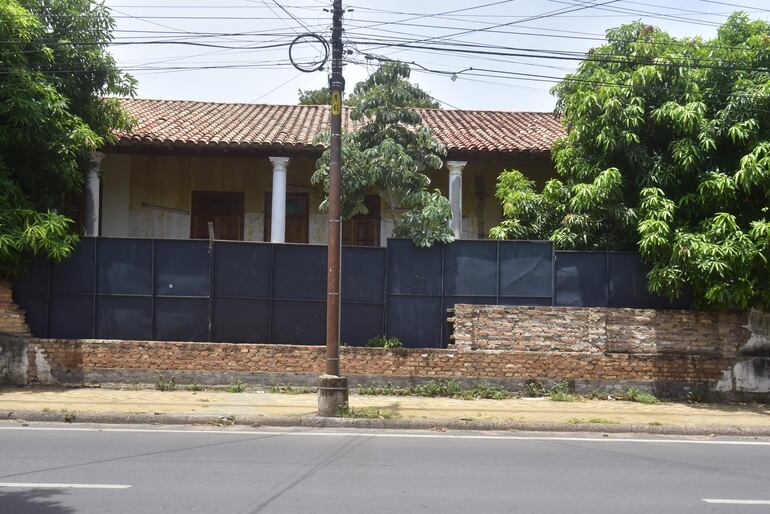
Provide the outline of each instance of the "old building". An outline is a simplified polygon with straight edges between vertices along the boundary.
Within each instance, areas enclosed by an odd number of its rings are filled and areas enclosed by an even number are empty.
[[[316,135],[328,127],[328,106],[242,104],[136,99],[123,101],[126,108],[138,121],[131,133],[121,133],[117,143],[94,155],[95,167],[88,180],[84,218],[85,234],[114,237],[173,238],[207,238],[208,222],[213,220],[216,239],[305,243],[326,243],[326,216],[319,211],[323,190],[310,179],[323,147],[313,143]],[[449,197],[453,214],[452,227],[458,239],[485,239],[490,228],[501,220],[501,209],[494,195],[497,176],[504,169],[516,168],[524,172],[540,185],[555,173],[550,160],[550,145],[563,133],[560,123],[551,113],[419,109],[423,122],[447,148],[444,168],[428,174],[433,184]],[[344,222],[344,244],[382,246],[392,230],[395,212],[373,192],[367,199],[369,214]],[[351,128],[352,122],[344,115],[344,127]]]

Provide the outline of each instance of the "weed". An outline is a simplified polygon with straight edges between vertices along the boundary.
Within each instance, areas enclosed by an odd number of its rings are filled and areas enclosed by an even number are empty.
[[[566,421],[569,424],[587,424],[585,423],[594,424],[616,424],[618,422],[604,418],[600,418],[596,417],[597,418],[591,418],[587,419],[583,418],[572,418]]]
[[[463,390],[458,382],[453,380],[431,380],[429,381],[411,388],[416,396],[430,397],[462,397]]]
[[[509,391],[484,384],[476,384],[475,386],[463,393],[463,399],[492,399],[499,400],[511,398],[514,394]]]
[[[564,393],[559,392],[555,393],[551,393],[549,396],[550,401],[564,402],[574,402],[579,400],[579,397],[575,395],[568,393]]]
[[[624,396],[626,400],[640,403],[645,404],[655,404],[660,403],[658,399],[653,395],[639,390],[635,388],[629,388]]]
[[[368,347],[397,348],[403,347],[402,342],[397,338],[387,338],[383,335],[372,338],[368,341],[366,345]]]
[[[193,391],[197,392],[199,391],[203,391],[206,389],[202,386],[203,385],[196,383],[186,385],[185,388],[188,391]]]
[[[689,391],[687,394],[687,399],[688,403],[698,404],[703,403],[709,403],[709,398],[707,394],[699,391]]]
[[[649,422],[650,427],[651,426],[662,426],[663,424],[663,423],[659,421]]]
[[[270,393],[279,394],[287,394],[291,395],[300,394],[305,394],[312,393],[313,389],[309,387],[303,386],[297,386],[278,384],[280,385],[274,385],[270,387]]]
[[[235,424],[236,420],[235,416],[230,415],[228,416],[221,416],[210,420],[208,424],[211,425],[223,427],[226,426],[231,426]]]
[[[395,386],[389,382],[384,385],[358,386],[357,393],[361,395],[367,395],[378,396],[382,395],[389,396],[408,396],[413,394],[412,388],[407,388]]]
[[[68,423],[72,423],[75,419],[76,417],[76,413],[72,412],[70,412],[66,409],[62,409],[61,411],[64,415],[64,419],[63,417],[64,422]]]
[[[569,382],[565,380],[562,380],[555,383],[551,388],[549,392],[549,396],[552,401],[569,402],[577,401],[578,397],[575,395],[570,393],[571,389]]]
[[[380,419],[394,419],[400,417],[397,413],[387,410],[382,410],[375,407],[356,408],[346,405],[338,411],[338,416],[345,418],[357,418]]]
[[[245,390],[245,386],[244,382],[240,379],[235,379],[226,387],[225,391],[231,393],[241,393]]]
[[[410,396],[435,397],[445,397],[469,400],[478,399],[506,399],[515,396],[512,392],[485,384],[477,384],[469,389],[463,389],[459,382],[451,380],[431,380],[413,387],[401,387],[388,383],[384,385],[358,386],[357,394],[365,395]]]
[[[605,418],[589,418],[587,423],[598,424],[617,424],[617,421],[610,420]]]
[[[540,382],[536,380],[527,380],[524,384],[524,392],[526,396],[531,397],[540,397],[545,396],[546,392],[544,385]]]
[[[606,391],[594,389],[585,394],[584,397],[591,400],[607,400],[609,395]]]
[[[175,377],[173,376],[167,377],[163,372],[158,372],[156,376],[155,388],[160,391],[175,391],[176,387]]]

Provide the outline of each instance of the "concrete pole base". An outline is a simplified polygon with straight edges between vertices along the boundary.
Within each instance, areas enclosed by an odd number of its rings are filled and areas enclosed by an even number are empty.
[[[330,375],[323,375],[319,377],[318,400],[318,415],[322,417],[335,417],[340,415],[340,410],[348,405],[348,386],[346,377],[342,377]]]

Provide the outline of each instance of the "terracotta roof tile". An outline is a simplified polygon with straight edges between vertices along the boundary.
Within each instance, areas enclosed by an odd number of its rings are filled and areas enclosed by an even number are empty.
[[[119,133],[120,144],[178,144],[200,146],[290,147],[313,147],[312,142],[316,134],[328,128],[329,106],[247,104],[145,99],[122,99],[123,104],[138,123],[130,133]],[[424,124],[432,129],[436,137],[451,151],[528,152],[544,152],[550,150],[554,141],[564,133],[560,121],[551,113],[531,112],[445,110],[437,109],[418,109]],[[344,108],[343,126],[348,129],[356,126],[347,115],[350,109]]]

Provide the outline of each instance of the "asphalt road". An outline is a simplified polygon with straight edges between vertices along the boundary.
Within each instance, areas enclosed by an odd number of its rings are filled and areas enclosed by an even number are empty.
[[[479,513],[611,513],[770,512],[770,440],[702,438],[503,433],[343,431],[298,429],[201,429],[138,427],[110,427],[103,430],[81,426],[35,424],[29,427],[0,422],[0,513],[146,512],[321,513]]]

